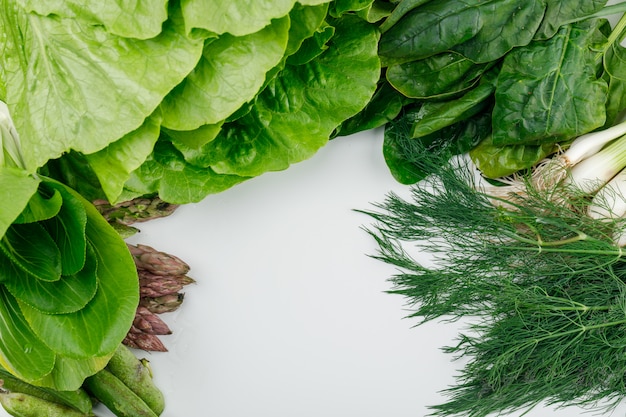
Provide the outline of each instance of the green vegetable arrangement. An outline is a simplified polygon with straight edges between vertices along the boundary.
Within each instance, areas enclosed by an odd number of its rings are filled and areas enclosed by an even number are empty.
[[[560,277],[550,286],[529,293],[563,303],[562,336],[573,344],[606,321],[619,327],[620,252],[612,241],[620,223],[608,215],[599,220],[588,213],[574,225],[584,205],[596,214],[614,208],[580,193],[566,197],[567,209],[529,187],[511,186],[526,197],[514,203],[519,211],[484,203],[484,195],[456,180],[458,171],[449,169],[450,156],[468,153],[485,177],[498,178],[532,168],[547,156],[574,145],[574,138],[617,124],[626,108],[626,52],[623,45],[625,17],[612,26],[604,17],[624,14],[626,2],[533,0],[521,3],[513,0],[464,1],[450,0],[270,0],[225,2],[216,0],[145,0],[141,2],[52,0],[0,0],[0,280],[0,364],[6,376],[0,403],[15,415],[41,415],[47,404],[51,415],[91,414],[91,407],[65,399],[69,392],[98,399],[117,415],[159,415],[163,409],[159,393],[141,367],[142,382],[125,381],[126,372],[114,368],[123,341],[138,347],[160,346],[156,334],[136,329],[140,310],[177,308],[181,301],[176,291],[145,294],[147,282],[122,236],[131,231],[124,218],[140,218],[128,202],[157,201],[172,206],[196,202],[260,175],[310,158],[332,138],[384,125],[384,156],[393,175],[402,183],[413,184],[435,172],[463,201],[449,200],[448,232],[452,238],[468,235],[461,248],[481,259],[473,243],[485,226],[499,225],[483,246],[503,250],[502,263],[492,274],[473,270],[479,290],[473,295],[467,286],[459,293],[447,278],[406,292],[425,306],[417,314],[429,318],[478,312],[476,305],[502,319],[514,308],[541,306],[541,313],[522,318],[520,326],[555,312],[536,299],[518,305],[508,286],[525,290],[532,277],[500,279],[499,274],[526,257],[553,256],[537,267]],[[471,380],[478,367],[468,370],[468,387],[476,387],[485,405],[467,407],[462,388],[457,401],[440,413],[496,411],[533,403],[538,397],[520,395],[514,371],[507,380]],[[585,374],[581,367],[581,383],[554,397],[556,401],[581,402],[624,394],[597,374]],[[593,288],[592,298],[568,292],[580,272],[597,268],[616,277],[615,282],[586,274],[579,291]],[[414,268],[395,248],[392,234],[380,238],[385,260]],[[467,338],[454,350],[472,356],[480,339]],[[569,259],[572,244],[581,264],[553,265]],[[620,347],[611,333],[592,336]],[[530,358],[538,351],[523,345],[518,354]],[[534,382],[539,366],[520,373]],[[430,229],[417,227],[419,237],[429,237]],[[191,282],[181,273],[175,288]],[[455,249],[453,240],[436,250]],[[538,394],[545,386],[527,385]],[[472,206],[470,220],[462,216]],[[407,217],[405,226],[417,220]]]
[[[404,0],[397,3],[380,26],[382,33],[379,48],[383,71],[377,92],[363,113],[343,124],[346,132],[385,124],[384,156],[395,178],[403,184],[413,184],[428,175],[419,165],[418,149],[436,152],[444,150],[457,154],[469,152],[472,159],[485,176],[496,178],[529,168],[545,157],[566,146],[577,136],[617,123],[626,105],[625,98],[626,51],[621,43],[624,38],[624,2],[590,1],[556,1],[548,0],[519,2],[513,0],[467,1]],[[612,27],[607,18],[616,21]]]
[[[124,386],[106,371],[121,343],[165,351],[156,336],[168,330],[138,328],[152,310],[175,309],[181,300],[175,291],[162,292],[176,276],[158,278],[158,295],[143,293],[148,286],[120,233],[130,230],[106,219],[101,209],[143,199],[162,201],[173,206],[197,201],[268,171],[282,170],[309,157],[326,144],[339,124],[363,109],[375,91],[381,68],[377,50],[380,31],[368,18],[371,2],[312,0],[237,2],[151,0],[129,5],[114,1],[54,1],[0,0],[0,192],[3,198],[0,207],[0,364],[6,372],[29,386],[60,392],[84,390],[118,415],[144,415]],[[51,400],[5,387],[4,407],[17,415],[42,415],[41,401]],[[11,411],[24,402],[39,411]]]
[[[626,134],[622,134],[571,168],[553,164],[553,158],[533,170],[533,176],[518,177],[508,185],[493,185],[480,180],[467,159],[450,159],[431,153],[422,162],[433,174],[411,188],[410,201],[392,194],[373,211],[366,211],[376,222],[368,229],[381,248],[375,258],[398,267],[399,272],[391,278],[394,288],[389,292],[407,297],[421,323],[437,319],[450,320],[466,319],[467,327],[458,337],[457,343],[443,350],[467,361],[453,386],[445,390],[450,401],[432,407],[433,415],[479,417],[529,409],[538,404],[561,406],[575,405],[599,411],[608,411],[624,399],[626,304],[626,263],[624,257],[624,232],[626,228],[625,160],[623,148]],[[617,173],[606,182],[597,177],[574,182],[571,172],[578,166],[593,164],[599,172],[608,162],[607,155],[618,161]],[[416,260],[416,254],[429,255],[426,262]],[[551,180],[557,176],[562,180],[544,181],[547,171]]]
[[[103,198],[113,203],[152,193],[173,204],[194,202],[267,171],[282,170],[294,163],[310,157],[327,142],[336,125],[360,111],[371,97],[381,72],[377,49],[379,36],[376,26],[349,12],[352,1],[329,4],[326,0],[295,1],[291,0],[255,2],[254,8],[243,2],[225,8],[213,1],[151,1],[141,14],[132,5],[126,10],[115,1],[78,3],[64,1],[46,3],[9,0],[2,2],[0,74],[0,98],[7,103],[20,136],[26,171],[40,170],[67,183],[89,199]]]

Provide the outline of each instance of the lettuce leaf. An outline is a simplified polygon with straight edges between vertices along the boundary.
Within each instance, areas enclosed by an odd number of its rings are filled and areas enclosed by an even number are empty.
[[[266,73],[278,64],[283,57],[287,45],[290,22],[288,17],[275,20],[258,32],[243,36],[235,36],[228,34],[207,41],[203,51],[202,58],[191,73],[164,99],[161,105],[164,117],[163,126],[170,129],[183,130],[193,130],[205,124],[213,124],[224,120],[244,104],[254,98],[264,83]]]
[[[43,16],[56,15],[62,17],[82,20],[92,25],[103,25],[108,32],[124,37],[129,37],[141,39],[146,39],[158,36],[162,29],[162,24],[168,19],[168,0],[146,0],[130,2],[123,0],[48,0],[44,1],[38,0],[18,0],[17,2],[26,12],[34,12]]]
[[[6,97],[1,97],[8,105],[21,138],[26,167],[30,172],[71,149],[86,153],[93,153],[138,128],[159,105],[167,93],[184,79],[197,63],[202,52],[203,40],[190,40],[184,35],[181,21],[174,9],[159,36],[146,40],[125,38],[107,32],[104,27],[54,15],[46,16],[27,12],[16,4],[15,0],[1,0],[0,5],[0,74]]]
[[[237,0],[225,2],[221,0],[186,0],[182,2],[184,18],[188,33],[198,29],[217,34],[229,33],[235,36],[242,36],[257,32],[269,24],[272,19],[284,17],[296,5],[296,0]],[[331,0],[300,0],[301,4],[310,6],[327,3]]]
[[[220,192],[247,179],[272,171],[284,170],[292,164],[309,158],[325,145],[336,128],[345,120],[361,111],[373,96],[380,76],[380,62],[377,55],[378,32],[374,26],[355,16],[345,16],[341,19],[329,22],[336,30],[327,45],[321,45],[319,55],[301,65],[291,65],[287,59],[283,69],[272,78],[243,115],[223,124],[217,136],[196,149],[187,148],[181,153],[166,134],[161,136],[153,154],[131,177],[126,186],[128,195],[157,192],[161,198],[169,202],[180,204],[198,201],[210,193]]]

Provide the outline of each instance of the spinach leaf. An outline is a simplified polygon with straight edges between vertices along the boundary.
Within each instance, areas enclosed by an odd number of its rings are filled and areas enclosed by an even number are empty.
[[[493,144],[498,145],[534,144],[566,140],[588,132],[603,125],[605,121],[605,102],[607,98],[607,83],[598,77],[599,63],[596,45],[604,38],[600,32],[601,20],[590,20],[562,27],[554,37],[546,41],[535,41],[526,47],[517,48],[506,56],[499,76],[495,98]]]
[[[491,118],[489,112],[482,112],[427,135],[417,138],[411,138],[410,133],[414,124],[420,121],[423,116],[420,104],[409,109],[397,119],[387,125],[384,132],[383,155],[393,177],[402,184],[413,184],[423,179],[434,171],[432,164],[424,162],[430,160],[435,155],[442,160],[447,160],[452,156],[465,153],[474,148],[491,133]]]
[[[522,3],[516,0],[499,0],[490,2],[479,1],[475,7],[479,8],[481,24],[480,29],[474,37],[454,47],[453,50],[457,51],[475,62],[482,63],[492,61],[502,57],[514,47],[526,45],[532,40],[543,19],[546,4],[544,0],[527,0]]]
[[[607,51],[604,57],[604,71],[605,69],[604,79],[608,84],[609,91],[606,106],[607,118],[606,125],[611,126],[620,120],[624,115],[626,108],[626,48],[618,42],[614,42]]]
[[[475,62],[487,62],[500,58],[514,47],[529,44],[542,21],[546,6],[544,0],[530,0],[521,4],[515,0],[468,1],[464,0],[441,0],[428,2],[410,10],[384,32],[380,42],[380,55],[395,63],[417,60],[445,52],[451,49],[459,52]]]
[[[457,52],[445,52],[422,59],[389,66],[385,74],[387,80],[400,92],[407,97],[419,99],[447,99],[459,94],[476,85],[481,75],[489,68],[491,64],[477,64]]]
[[[380,26],[380,29],[383,33],[395,24],[406,14],[412,10],[425,4],[433,0],[403,0],[398,2],[395,6],[390,14]]]
[[[498,145],[493,142],[493,137],[489,136],[469,151],[470,158],[485,177],[493,179],[510,175],[521,170],[529,168],[547,156],[558,150],[556,144],[550,142],[537,145],[526,145],[522,144],[516,145]]]
[[[379,54],[385,58],[392,58],[396,60],[411,61],[424,58],[444,52],[461,43],[470,39],[476,35],[482,26],[479,8],[469,2],[454,0],[440,0],[429,2],[408,12],[385,32],[381,36],[379,47]]]
[[[495,81],[498,73],[497,68],[481,78],[480,84],[467,92],[460,97],[452,100],[437,102],[427,102],[423,104],[420,110],[420,117],[413,125],[411,131],[411,138],[417,138],[431,134],[441,129],[467,119],[481,112],[486,109],[491,111],[491,99],[496,88]]]
[[[570,0],[566,1],[556,0],[547,0],[547,7],[545,15],[540,27],[535,35],[535,39],[548,39],[554,36],[561,26],[563,26],[575,20],[592,14],[600,10],[607,2],[607,0]]]
[[[382,79],[378,86],[376,91],[373,96],[364,109],[354,116],[346,120],[339,126],[335,130],[332,137],[349,135],[361,131],[377,128],[383,126],[392,121],[400,114],[404,106],[412,102],[399,92],[383,79]]]

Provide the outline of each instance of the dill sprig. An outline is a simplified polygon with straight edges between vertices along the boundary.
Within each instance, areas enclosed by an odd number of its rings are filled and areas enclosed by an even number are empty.
[[[459,335],[457,343],[443,350],[468,360],[454,386],[445,390],[449,397],[448,402],[432,406],[432,415],[478,417],[528,409],[541,403],[559,406],[574,405],[602,410],[614,407],[626,394],[626,267],[622,248],[616,246],[612,238],[615,229],[625,227],[620,219],[598,220],[585,215],[590,197],[570,190],[555,199],[555,190],[536,190],[529,181],[525,182],[525,192],[513,194],[501,204],[494,204],[494,197],[481,186],[468,165],[434,156],[428,163],[435,174],[412,186],[409,201],[392,193],[372,211],[363,211],[375,221],[367,230],[377,241],[380,250],[373,257],[397,267],[399,272],[390,278],[393,288],[388,292],[406,297],[412,308],[410,315],[421,323],[435,319],[454,320],[468,316],[468,330]]]

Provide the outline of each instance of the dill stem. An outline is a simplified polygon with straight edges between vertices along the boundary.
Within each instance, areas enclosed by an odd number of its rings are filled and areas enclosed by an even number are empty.
[[[587,331],[626,324],[626,319],[621,320],[604,323],[600,323],[591,325],[578,325],[577,324],[578,328],[549,334],[542,337],[532,339],[532,344],[536,344],[550,339],[577,333],[581,334]]]
[[[577,232],[577,234],[569,238],[552,241],[543,241],[539,234],[535,240],[521,236],[518,234],[505,231],[502,231],[503,234],[521,243],[527,243],[533,247],[519,247],[513,246],[509,249],[540,252],[557,253],[588,254],[593,255],[613,255],[620,259],[625,254],[622,248],[617,246],[610,249],[587,249],[565,248],[557,248],[560,246],[581,241],[588,241],[592,240],[602,242],[602,241],[592,238],[588,235],[582,232]]]
[[[537,247],[515,246],[507,247],[510,249],[524,251],[535,251],[538,253],[544,252],[549,253],[560,253],[577,254],[600,255],[613,255],[617,258],[621,258],[625,254],[621,248],[617,248],[609,250],[605,249],[578,249],[566,248],[548,247],[537,244],[539,242],[528,240],[528,243],[535,243]]]

